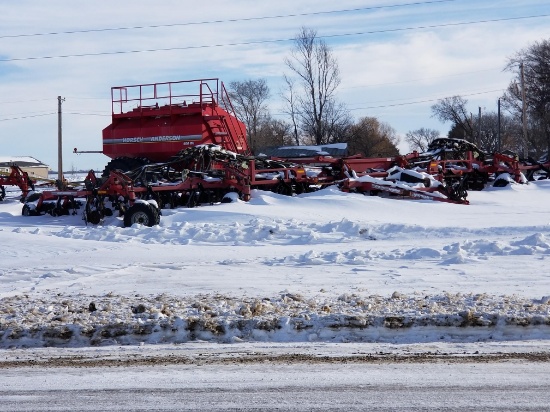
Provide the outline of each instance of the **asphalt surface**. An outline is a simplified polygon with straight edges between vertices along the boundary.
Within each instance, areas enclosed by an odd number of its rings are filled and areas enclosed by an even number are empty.
[[[50,356],[29,359],[15,357],[8,363],[0,361],[0,403],[2,411],[271,411],[313,411],[322,410],[355,411],[414,411],[437,410],[460,411],[550,411],[549,353],[465,354],[391,354],[335,356],[296,354],[250,353],[246,356],[233,353],[194,353],[190,356],[174,355],[146,356],[129,353],[115,357],[92,353],[81,356]]]

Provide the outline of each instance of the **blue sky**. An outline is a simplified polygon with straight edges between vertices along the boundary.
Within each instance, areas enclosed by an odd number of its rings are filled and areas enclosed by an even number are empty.
[[[479,109],[495,112],[497,100],[512,78],[512,73],[503,71],[508,57],[537,41],[550,38],[550,5],[547,1],[473,0],[375,0],[330,2],[321,0],[262,2],[248,0],[196,2],[167,0],[160,3],[138,0],[83,2],[52,0],[45,2],[0,0],[0,135],[3,156],[32,155],[55,168],[57,164],[57,96],[64,96],[63,112],[64,168],[102,169],[108,159],[102,155],[73,155],[71,149],[101,150],[101,130],[110,123],[110,87],[123,85],[214,77],[225,81],[266,78],[271,90],[270,105],[275,116],[280,114],[282,75],[289,72],[284,62],[292,47],[291,40],[302,26],[315,29],[332,49],[339,63],[342,81],[337,97],[348,106],[354,118],[373,115],[391,126],[401,135],[421,127],[437,128],[444,136],[450,127],[432,118],[431,107],[439,98],[462,94],[469,102],[469,108],[475,115]],[[399,146],[404,153],[409,149],[403,144]]]

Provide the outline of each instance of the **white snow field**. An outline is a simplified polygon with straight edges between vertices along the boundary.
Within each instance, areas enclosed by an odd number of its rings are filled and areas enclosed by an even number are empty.
[[[550,331],[550,179],[469,193],[470,205],[458,205],[426,200],[405,200],[344,193],[333,187],[293,197],[255,190],[252,201],[163,210],[159,226],[123,228],[122,219],[113,215],[97,226],[86,226],[80,214],[73,216],[22,216],[17,191],[8,187],[8,195],[0,205],[0,349],[32,349],[47,347],[88,348],[201,343],[230,345],[292,343],[317,346],[330,343],[411,345],[470,344],[495,343],[525,342],[530,351],[548,352]]]

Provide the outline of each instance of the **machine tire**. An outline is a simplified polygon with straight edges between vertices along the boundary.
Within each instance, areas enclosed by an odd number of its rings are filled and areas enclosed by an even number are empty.
[[[93,212],[88,213],[86,217],[88,222],[94,225],[96,225],[100,223],[102,217],[100,212],[96,210],[92,211]]]
[[[35,215],[35,213],[29,206],[25,204],[22,209],[22,216],[31,216]]]
[[[499,180],[498,176],[493,183],[493,187],[505,187],[509,185],[509,181],[507,179],[501,178]]]
[[[155,225],[156,225],[160,224],[161,216],[161,210],[153,206],[150,206],[153,211],[155,215]]]
[[[146,226],[151,227],[158,223],[159,217],[158,212],[155,207],[148,204],[142,203],[136,203],[126,211],[124,215],[124,227],[129,227],[136,223]]]

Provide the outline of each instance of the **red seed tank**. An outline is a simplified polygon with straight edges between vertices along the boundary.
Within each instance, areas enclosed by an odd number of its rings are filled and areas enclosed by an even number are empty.
[[[199,79],[194,80],[113,87],[111,91],[112,103],[112,123],[103,130],[103,153],[112,159],[104,173],[114,169],[131,169],[146,163],[166,162],[181,151],[192,146],[207,144],[216,144],[227,150],[246,155],[250,153],[247,143],[245,125],[236,118],[224,84],[217,79]]]

